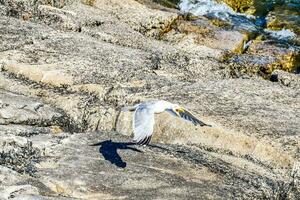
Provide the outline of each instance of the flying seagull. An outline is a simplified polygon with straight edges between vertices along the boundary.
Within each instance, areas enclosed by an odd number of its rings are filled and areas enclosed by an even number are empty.
[[[137,104],[135,106],[122,108],[122,111],[134,111],[133,122],[132,124],[133,128],[134,138],[134,142],[141,145],[145,145],[149,144],[153,133],[153,129],[155,121],[154,118],[154,114],[158,114],[166,111],[173,115],[181,118],[191,122],[195,125],[206,126],[212,126],[203,122],[198,119],[190,112],[184,108],[176,104],[171,103],[163,100],[157,100],[155,101],[149,101]]]

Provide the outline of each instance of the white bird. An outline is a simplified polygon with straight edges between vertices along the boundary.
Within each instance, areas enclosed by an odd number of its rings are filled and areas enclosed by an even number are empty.
[[[154,101],[150,101],[141,103],[131,107],[126,107],[122,108],[122,111],[134,111],[133,120],[132,127],[133,125],[134,141],[138,144],[144,145],[149,144],[153,133],[153,129],[155,122],[154,118],[154,114],[158,114],[166,111],[173,115],[192,122],[194,125],[207,126],[212,126],[203,122],[198,119],[191,113],[184,108],[176,104],[171,103],[163,100],[158,100]]]

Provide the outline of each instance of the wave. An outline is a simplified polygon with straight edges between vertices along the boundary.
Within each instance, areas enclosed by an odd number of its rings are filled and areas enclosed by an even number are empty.
[[[275,30],[269,30],[265,29],[264,31],[270,35],[271,37],[281,40],[292,40],[296,38],[297,36],[293,31],[289,29]]]
[[[212,0],[181,0],[180,4],[179,2],[179,7],[181,11],[185,12],[189,12],[193,14],[198,16],[211,15],[219,15],[219,17],[227,16],[229,14],[235,14],[235,12],[229,6],[224,3],[218,3]]]
[[[259,28],[255,24],[255,17],[251,15],[248,15],[235,12],[231,7],[224,3],[219,3],[213,0],[181,0],[179,4],[179,7],[182,12],[190,13],[197,16],[205,16],[209,18],[216,19],[218,19],[231,23],[233,27],[233,29],[241,31],[252,32],[256,32]]]

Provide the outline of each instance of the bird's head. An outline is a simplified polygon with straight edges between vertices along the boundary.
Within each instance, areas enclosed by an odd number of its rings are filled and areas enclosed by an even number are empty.
[[[172,107],[172,111],[179,117],[181,116],[180,113],[184,112],[184,109],[180,106],[176,104],[175,103]]]

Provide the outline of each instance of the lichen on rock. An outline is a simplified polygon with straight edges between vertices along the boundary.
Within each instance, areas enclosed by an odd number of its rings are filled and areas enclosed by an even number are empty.
[[[1,134],[0,153],[0,165],[6,166],[20,173],[27,173],[31,175],[33,175],[36,171],[36,167],[35,169],[34,163],[38,161],[40,157],[40,153],[39,149],[35,148],[32,146],[32,142],[27,140],[24,138],[16,136],[11,135]]]
[[[229,5],[229,6],[233,8],[234,11],[244,13],[252,14],[256,11],[255,10],[254,4],[255,0],[220,0],[222,1]]]
[[[297,36],[293,39],[296,43],[296,44],[300,45],[300,25],[299,27],[300,21],[300,13],[299,8],[300,10],[300,5],[299,5],[295,7],[290,7],[282,5],[283,6],[277,5],[273,11],[269,12],[266,18],[267,20],[267,28],[271,30],[276,30],[276,31],[285,29],[293,31]]]

